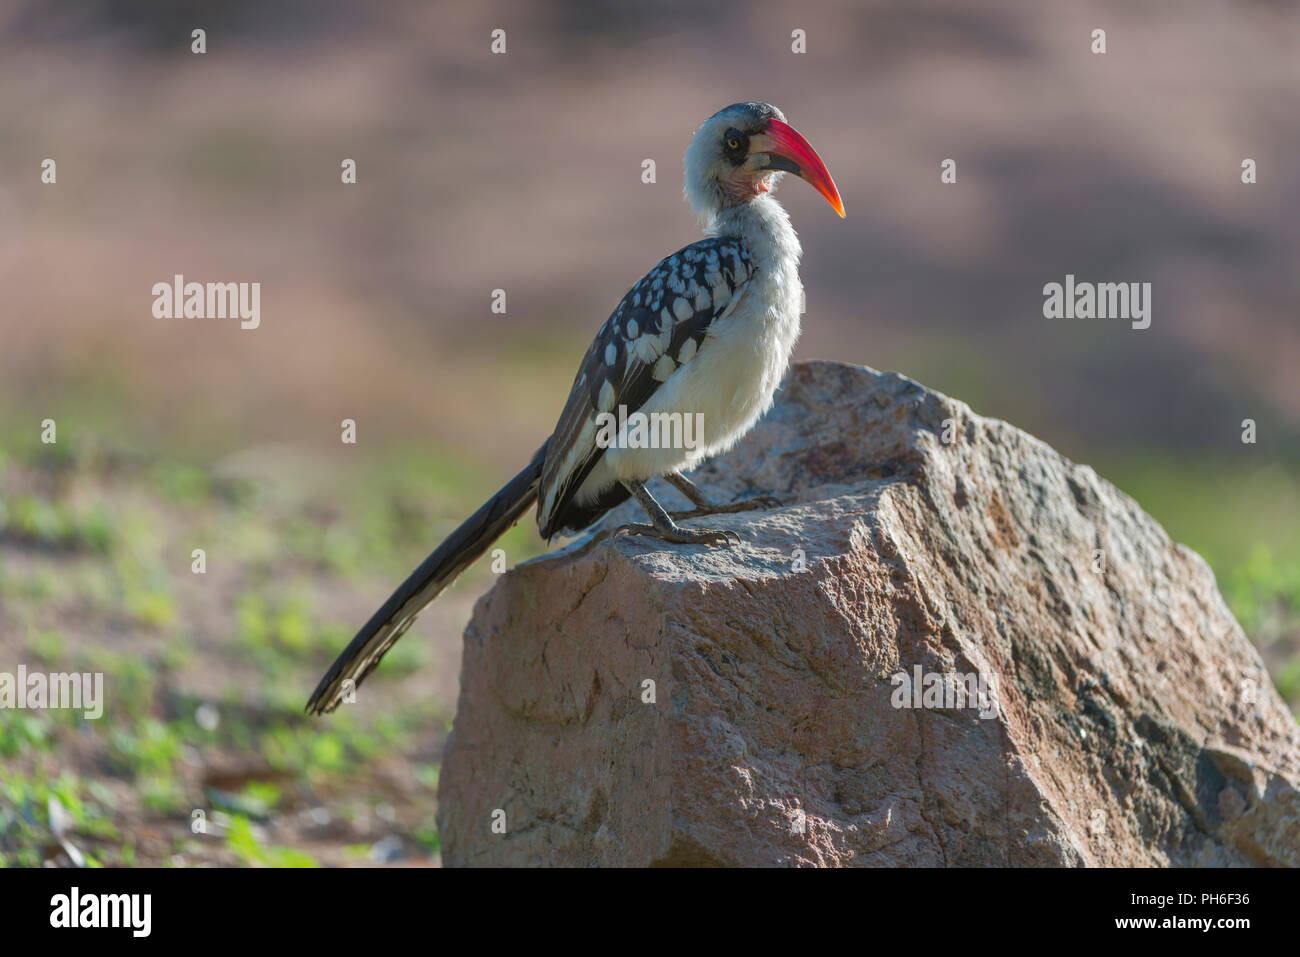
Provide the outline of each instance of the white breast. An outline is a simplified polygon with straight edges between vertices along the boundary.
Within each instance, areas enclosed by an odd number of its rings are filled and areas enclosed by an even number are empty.
[[[580,502],[589,502],[613,480],[643,481],[676,470],[689,470],[701,461],[731,448],[770,406],[798,338],[803,295],[797,269],[801,247],[782,207],[768,195],[721,216],[708,231],[715,235],[739,235],[753,259],[755,275],[729,314],[715,321],[693,359],[678,368],[639,410],[646,414],[661,413],[702,414],[702,434],[695,448],[609,449],[584,482],[577,496]]]

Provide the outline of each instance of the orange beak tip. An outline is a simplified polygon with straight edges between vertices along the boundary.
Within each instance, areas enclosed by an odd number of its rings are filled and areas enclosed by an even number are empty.
[[[846,218],[844,206],[828,169],[806,138],[792,127],[782,121],[771,119],[765,132],[775,147],[774,153],[794,163],[798,168],[797,174],[811,185],[823,196],[841,218]]]

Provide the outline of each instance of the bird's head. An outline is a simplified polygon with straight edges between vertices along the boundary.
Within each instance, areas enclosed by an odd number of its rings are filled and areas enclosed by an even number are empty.
[[[697,214],[707,219],[728,208],[742,205],[772,190],[782,174],[788,172],[805,180],[823,196],[841,217],[845,216],[843,205],[829,171],[807,140],[785,121],[784,115],[774,105],[758,102],[746,102],[728,106],[708,119],[695,134],[685,156],[685,195]]]

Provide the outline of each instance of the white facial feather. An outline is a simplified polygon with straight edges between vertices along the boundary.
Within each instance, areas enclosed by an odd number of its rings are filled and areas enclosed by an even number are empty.
[[[732,167],[724,157],[722,147],[724,135],[730,127],[743,128],[753,123],[753,115],[747,104],[735,104],[720,111],[705,121],[694,136],[686,152],[684,162],[684,195],[695,213],[706,226],[726,204],[724,194],[719,183],[719,177],[729,173]],[[784,114],[772,107],[773,117],[785,121]],[[772,185],[773,190],[780,176],[775,174]]]

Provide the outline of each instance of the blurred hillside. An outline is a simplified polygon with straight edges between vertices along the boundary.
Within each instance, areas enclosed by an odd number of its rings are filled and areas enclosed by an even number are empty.
[[[584,345],[632,280],[697,233],[680,195],[680,157],[694,126],[722,104],[761,97],[779,104],[827,158],[850,211],[841,223],[800,183],[782,191],[804,241],[809,310],[800,356],[832,356],[900,370],[1020,425],[1076,456],[1117,447],[1239,450],[1239,420],[1256,417],[1269,456],[1300,446],[1300,273],[1300,121],[1300,21],[1295,3],[1179,3],[1176,16],[1121,4],[900,3],[736,4],[539,4],[143,3],[12,4],[0,22],[0,266],[6,291],[0,370],[13,413],[89,397],[115,429],[139,437],[188,436],[197,447],[270,439],[305,442],[346,414],[365,424],[366,434],[448,440],[508,466],[551,427]],[[193,278],[262,281],[264,324],[257,332],[152,319],[149,288],[179,271]],[[1065,276],[1154,283],[1153,327],[1043,320],[1041,287]],[[38,164],[48,155],[58,160],[58,187],[41,186]],[[189,53],[189,30],[200,22],[208,32],[208,54]],[[1246,155],[1259,162],[1259,185],[1242,186],[1238,166]],[[507,28],[508,54],[489,54],[488,32]],[[958,160],[958,185],[940,186],[939,162]],[[492,288],[508,291],[508,316],[488,312]],[[358,160],[357,186],[339,184],[342,158]],[[1106,27],[1109,53],[1089,53],[1089,32]],[[808,54],[789,52],[793,27],[808,31]],[[641,159],[657,160],[658,183],[640,183]]]

